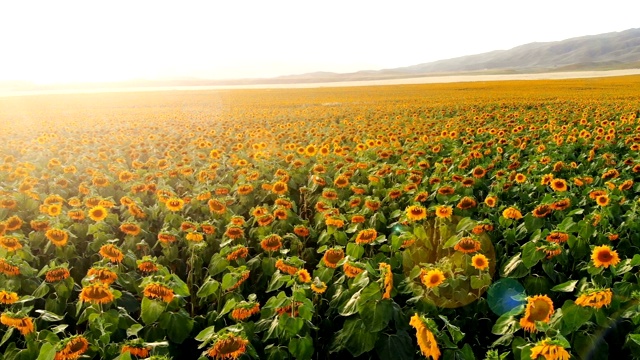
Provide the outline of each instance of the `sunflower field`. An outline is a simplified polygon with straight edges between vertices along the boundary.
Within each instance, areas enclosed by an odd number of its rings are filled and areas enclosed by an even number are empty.
[[[176,91],[0,97],[0,352],[6,360],[135,359],[493,359],[595,359],[640,357],[640,77],[302,89]]]

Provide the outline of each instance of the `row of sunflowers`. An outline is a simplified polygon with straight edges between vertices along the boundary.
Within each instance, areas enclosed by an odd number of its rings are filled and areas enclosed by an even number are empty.
[[[639,77],[576,80],[447,84],[323,89],[204,91],[60,95],[0,98],[0,349],[5,359],[65,360],[82,358],[109,359],[324,359],[328,358],[431,359],[600,359],[615,351],[626,357],[640,356],[639,217],[640,168]]]

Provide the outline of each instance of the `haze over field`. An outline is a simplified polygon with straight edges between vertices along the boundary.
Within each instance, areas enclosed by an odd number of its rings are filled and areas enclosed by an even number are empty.
[[[637,5],[626,1],[609,1],[605,7],[574,1],[540,1],[528,3],[510,1],[438,3],[400,1],[391,6],[387,3],[366,1],[324,1],[320,3],[287,1],[265,3],[256,1],[222,2],[187,1],[177,5],[147,1],[102,3],[75,1],[25,1],[0,3],[0,33],[12,35],[3,38],[3,59],[0,68],[0,82],[17,81],[40,84],[91,82],[113,82],[131,80],[177,80],[181,81],[262,78],[322,71],[340,73],[405,67],[440,60],[510,48],[533,42],[557,41],[574,37],[620,31],[637,27]]]

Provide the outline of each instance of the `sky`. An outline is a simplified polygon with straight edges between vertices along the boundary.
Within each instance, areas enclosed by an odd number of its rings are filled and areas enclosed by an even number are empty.
[[[556,41],[578,36],[591,35],[640,27],[638,16],[640,4],[630,0],[586,1],[561,0],[509,1],[401,1],[350,0],[244,1],[223,0],[195,1],[90,1],[34,1],[23,0],[0,2],[0,81],[27,81],[41,84],[83,82],[104,82],[137,79],[165,79],[188,78],[224,79],[270,77],[319,71],[348,72],[399,67],[496,50],[504,50],[530,42]]]

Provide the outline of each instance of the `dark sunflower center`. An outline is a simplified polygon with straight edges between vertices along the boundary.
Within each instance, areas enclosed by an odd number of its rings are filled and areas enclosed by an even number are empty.
[[[611,261],[612,257],[612,254],[608,251],[602,251],[598,253],[598,260],[600,260],[602,262],[607,262]]]

